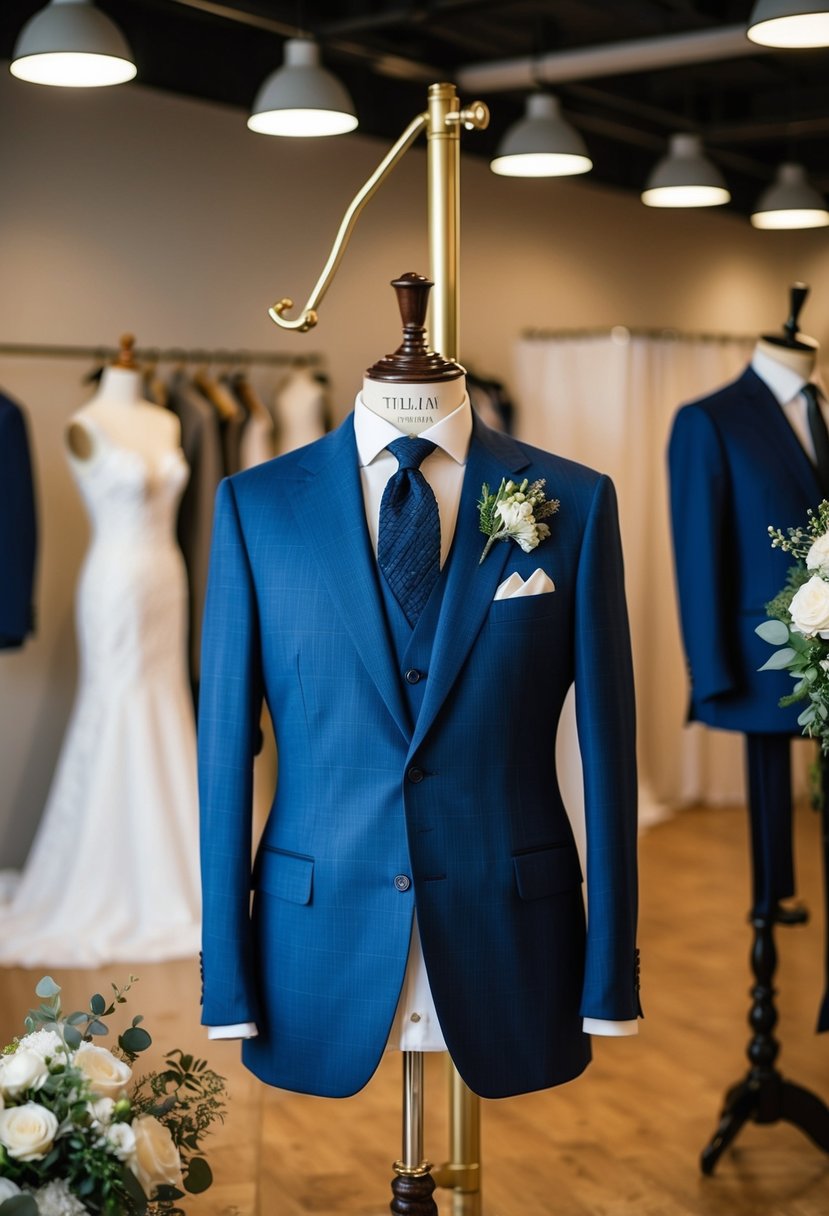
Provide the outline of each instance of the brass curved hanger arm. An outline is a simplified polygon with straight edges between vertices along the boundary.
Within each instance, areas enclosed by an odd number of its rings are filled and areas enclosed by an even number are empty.
[[[283,314],[293,307],[293,299],[283,297],[268,310],[272,320],[283,328],[305,332],[315,326],[318,319],[316,308],[324,296],[337,270],[357,220],[364,207],[394,167],[427,124],[429,117],[428,112],[423,112],[413,119],[353,199],[344,216],[325,266],[309,297],[300,317],[288,321]]]

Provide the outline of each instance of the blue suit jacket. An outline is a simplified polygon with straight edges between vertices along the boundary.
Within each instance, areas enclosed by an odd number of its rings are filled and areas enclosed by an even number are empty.
[[[383,1053],[404,976],[416,901],[424,955],[441,1026],[454,1061],[470,1088],[485,1096],[503,1096],[557,1084],[580,1073],[590,1058],[580,1016],[626,1020],[637,1016],[635,758],[632,678],[614,491],[608,478],[495,433],[476,420],[422,708],[412,732],[390,643],[365,516],[351,417],[337,431],[316,443],[223,482],[218,495],[204,628],[199,731],[204,906],[203,1021],[209,1025],[256,1021],[261,1034],[244,1044],[244,1061],[261,1079],[284,1088],[333,1096],[351,1095],[369,1080]],[[528,555],[512,542],[497,543],[482,566],[477,501],[484,481],[497,488],[502,476],[547,478],[547,494],[562,501],[549,538]],[[590,926],[586,941],[579,860],[556,780],[554,742],[563,698],[575,678],[586,785]],[[251,879],[251,771],[263,691],[275,724],[279,753],[278,787]],[[540,565],[554,578],[554,594],[493,603],[496,588],[512,569],[526,577]]]
[[[34,628],[33,595],[37,534],[32,470],[26,426],[22,411],[16,403],[0,394],[0,650],[19,647]]]
[[[817,506],[822,497],[814,469],[775,397],[750,366],[739,378],[712,395],[683,407],[675,418],[669,445],[670,491],[676,575],[683,635],[691,679],[689,718],[716,727],[750,733],[801,734],[796,719],[802,706],[778,707],[780,697],[791,692],[793,684],[787,672],[758,671],[773,651],[754,631],[767,616],[765,605],[784,585],[792,557],[771,547],[767,526],[783,527],[805,525],[807,508]]]

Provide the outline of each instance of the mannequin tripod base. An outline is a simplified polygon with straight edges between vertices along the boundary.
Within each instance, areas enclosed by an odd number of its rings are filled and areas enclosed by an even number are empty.
[[[701,1171],[706,1175],[712,1174],[721,1156],[748,1121],[769,1125],[783,1120],[797,1127],[820,1148],[829,1153],[829,1109],[821,1099],[803,1087],[785,1079],[774,1065],[780,1046],[773,1033],[777,1020],[773,979],[777,963],[773,918],[754,917],[752,921],[754,937],[751,959],[755,983],[751,991],[753,1002],[748,1020],[754,1032],[746,1051],[752,1066],[743,1080],[730,1088],[726,1094],[723,1111],[716,1132],[701,1154]]]

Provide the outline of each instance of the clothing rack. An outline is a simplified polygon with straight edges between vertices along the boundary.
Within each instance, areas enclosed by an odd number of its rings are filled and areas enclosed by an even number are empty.
[[[667,340],[700,340],[714,342],[739,342],[752,343],[757,341],[757,335],[698,332],[683,331],[672,327],[653,328],[616,325],[612,326],[566,329],[527,328],[522,331],[520,337],[525,340],[542,340],[576,338],[614,337],[621,342],[640,337]]]
[[[134,355],[141,362],[195,363],[273,366],[287,366],[299,363],[308,366],[320,366],[323,361],[321,354],[312,352],[299,355],[294,353],[243,349],[216,349],[173,347],[147,347],[134,348]],[[107,346],[0,343],[0,357],[16,357],[95,360],[104,361],[113,359],[119,354],[119,347]]]

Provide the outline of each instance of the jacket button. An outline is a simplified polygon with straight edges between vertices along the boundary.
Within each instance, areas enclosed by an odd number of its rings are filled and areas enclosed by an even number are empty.
[[[394,880],[394,885],[398,891],[403,892],[407,891],[411,885],[411,879],[406,875],[400,874],[395,876]]]
[[[425,775],[422,769],[416,766],[411,766],[407,773],[407,777],[410,782],[415,784],[419,783],[423,780]]]
[[[411,686],[419,683],[422,677],[422,673],[413,667],[405,672],[405,679]]]

